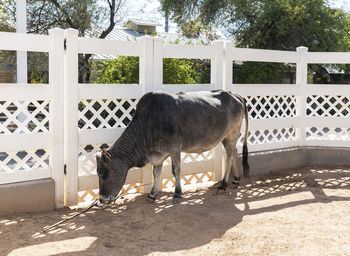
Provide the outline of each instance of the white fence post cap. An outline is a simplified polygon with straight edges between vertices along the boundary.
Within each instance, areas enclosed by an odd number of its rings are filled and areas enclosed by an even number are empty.
[[[297,52],[308,52],[308,47],[300,46],[301,47],[297,47]]]
[[[213,41],[214,45],[224,45],[225,41],[223,40],[215,40]]]
[[[60,28],[52,28],[54,29],[49,29],[49,33],[50,35],[55,34],[63,34],[64,32],[64,30]]]
[[[163,42],[163,38],[159,37],[160,36],[156,36],[152,38],[155,40],[153,41]]]
[[[69,28],[65,30],[66,35],[67,34],[74,35],[78,35],[79,31],[77,29]]]
[[[234,45],[233,41],[229,40],[231,41],[224,41],[226,47],[234,47]]]
[[[153,40],[153,37],[148,35],[146,35],[139,38],[139,40],[140,40],[144,41],[142,40],[148,41]]]

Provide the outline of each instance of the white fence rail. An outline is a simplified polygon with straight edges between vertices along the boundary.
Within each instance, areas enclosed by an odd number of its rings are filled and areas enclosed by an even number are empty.
[[[307,68],[309,63],[350,63],[350,53],[311,53],[304,47],[300,47],[294,52],[234,48],[231,42],[215,41],[212,46],[166,45],[160,38],[145,37],[138,41],[118,41],[84,38],[79,38],[76,30],[70,29],[66,30],[54,29],[47,36],[0,33],[0,50],[49,52],[49,84],[36,85],[30,84],[0,84],[0,113],[7,117],[0,124],[0,184],[52,177],[55,181],[56,193],[56,206],[71,205],[91,199],[97,195],[98,183],[96,174],[95,155],[103,144],[111,145],[121,134],[130,120],[139,98],[145,93],[158,90],[173,92],[223,89],[237,92],[246,98],[250,113],[249,152],[307,145],[315,146],[350,147],[350,85],[307,85]],[[139,57],[139,84],[78,84],[78,54],[122,55]],[[296,84],[232,84],[232,69],[233,61],[246,61],[292,63],[296,63]],[[163,58],[179,58],[208,59],[211,63],[210,84],[163,84]],[[221,144],[213,150],[202,154],[182,154],[184,184],[208,180],[218,180],[222,178],[223,161]],[[130,170],[124,190],[136,186],[136,192],[149,192],[152,185],[142,186],[138,185],[152,183],[152,172],[149,165],[144,168]],[[166,160],[163,175],[163,187],[171,186],[170,160]],[[64,183],[63,165],[66,164],[66,182]],[[64,40],[66,40],[66,50],[64,50]],[[238,145],[239,152],[242,146]]]

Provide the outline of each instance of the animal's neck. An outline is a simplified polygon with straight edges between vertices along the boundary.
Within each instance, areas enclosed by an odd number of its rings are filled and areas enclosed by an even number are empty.
[[[113,156],[115,156],[123,160],[130,168],[138,166],[138,163],[144,158],[147,153],[147,151],[143,129],[140,123],[135,120],[133,120],[125,130],[118,140],[115,143],[110,150]]]

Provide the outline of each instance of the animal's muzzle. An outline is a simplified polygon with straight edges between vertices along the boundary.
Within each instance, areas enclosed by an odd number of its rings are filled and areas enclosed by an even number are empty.
[[[108,196],[106,197],[102,195],[100,195],[99,198],[99,202],[102,204],[109,204],[115,200],[115,196]]]

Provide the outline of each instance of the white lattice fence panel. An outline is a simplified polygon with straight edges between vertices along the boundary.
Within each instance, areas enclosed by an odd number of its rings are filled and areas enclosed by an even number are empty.
[[[271,143],[276,143],[290,141],[295,141],[296,139],[296,128],[294,127],[290,127],[288,128],[271,129],[261,130],[249,131],[248,134],[248,143],[249,145],[253,145]],[[243,144],[244,137],[241,135],[238,144],[241,145]]]
[[[200,173],[189,175],[181,176],[181,184],[182,186],[189,185],[193,185],[203,183],[210,181],[214,181],[215,179],[215,173],[213,172],[208,172],[204,173]],[[162,181],[162,189],[166,189],[165,190],[174,188],[175,186],[175,180],[173,176],[172,178],[164,179]]]
[[[91,190],[79,191],[78,194],[78,203],[84,203],[92,201],[98,199],[99,191],[98,189],[89,189]]]
[[[181,153],[181,163],[182,165],[188,163],[201,161],[205,160],[209,160],[213,159],[213,151],[211,150],[209,151],[207,151],[200,154],[194,153]],[[163,162],[163,166],[171,166],[171,158],[169,157]]]
[[[0,101],[0,134],[11,134],[30,133],[34,133],[45,132],[49,131],[49,101]]]
[[[98,199],[99,193],[99,189],[89,189],[91,190],[79,191],[78,194],[78,203],[84,203],[92,201]],[[137,194],[141,193],[141,183],[136,183],[134,184],[127,184],[122,187],[122,192],[124,195],[131,194]]]
[[[214,172],[204,172],[202,173],[198,173],[189,175],[185,175],[181,176],[181,184],[183,185],[187,185],[203,183],[209,181],[214,181],[215,177]],[[197,162],[209,160],[213,160],[213,151],[212,150],[208,151],[207,151],[200,154],[192,153],[182,153],[181,156],[181,165],[183,169],[187,164],[189,164],[195,162]],[[162,180],[162,188],[164,189],[171,188],[175,186],[175,180],[172,176],[171,178],[165,179]],[[164,161],[164,166],[171,166],[171,160],[172,159],[168,158]],[[197,170],[192,170],[195,171]]]
[[[96,163],[96,153],[101,151],[103,147],[104,148],[108,148],[114,143],[107,143],[109,144],[104,144],[84,145],[80,146],[78,162],[78,176],[89,175],[97,175],[96,168],[97,168]],[[98,198],[98,188],[78,192],[78,203],[87,202]],[[125,194],[134,193],[141,193],[141,188],[140,183],[133,184],[125,184],[122,189],[122,192],[125,192]]]
[[[35,150],[29,150],[13,152],[0,152],[0,172],[8,172],[21,171],[30,169],[34,169],[47,168],[49,165],[49,155],[47,150],[41,149]]]
[[[341,141],[349,141],[350,143],[350,128],[330,127],[306,127],[306,140],[320,140]]]
[[[245,97],[247,103],[249,115],[250,120],[251,119],[277,118],[292,117],[296,116],[296,97],[292,95],[280,96],[249,96]]]
[[[135,111],[136,107],[137,101],[136,99],[109,99],[93,100],[88,99],[82,100],[79,104],[79,111],[78,116],[80,129],[90,129],[126,127],[132,119],[132,116]]]
[[[182,153],[181,156],[182,163],[187,163],[200,161],[213,159],[213,151],[211,150],[209,151],[207,151],[200,154],[192,153]]]
[[[334,117],[350,117],[350,96],[337,96],[323,95],[321,96],[317,95],[307,96],[307,115],[310,116]]]
[[[107,144],[102,144],[86,145],[82,145],[80,146],[78,162],[78,174],[79,176],[84,175],[92,175],[97,174],[96,169],[97,168],[96,163],[96,153],[101,151],[104,148],[108,148],[113,144],[111,143]]]

